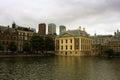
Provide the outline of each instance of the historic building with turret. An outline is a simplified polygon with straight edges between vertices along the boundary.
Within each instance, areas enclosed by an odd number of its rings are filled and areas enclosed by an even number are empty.
[[[113,49],[113,50],[115,53],[120,53],[120,33],[118,29],[115,33],[114,31],[114,36],[112,38],[108,43],[107,46],[109,49]],[[120,55],[120,54],[119,54],[119,55]]]
[[[106,46],[108,42],[112,39],[113,35],[97,35],[96,32],[94,36],[91,36],[92,40],[92,53],[95,55],[102,55],[103,54],[105,49],[108,47]]]
[[[15,24],[15,22],[13,22],[12,27],[6,26],[0,26],[0,41],[4,48],[4,52],[9,52],[8,48],[7,48],[9,43],[11,42],[15,42],[15,43],[17,46],[17,51],[19,52],[23,51],[23,42],[29,40],[30,40],[31,36],[33,35],[34,31],[29,28],[25,27],[22,27]]]

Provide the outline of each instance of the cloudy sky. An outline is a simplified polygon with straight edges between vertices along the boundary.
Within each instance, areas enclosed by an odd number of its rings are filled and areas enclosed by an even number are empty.
[[[77,29],[79,26],[84,27],[85,27],[87,32],[92,35],[96,32],[98,34],[112,34],[118,29],[120,29],[120,0],[0,0],[0,25],[6,26],[7,25],[11,25],[14,20],[18,25],[25,26],[29,27],[29,26],[37,29],[38,28],[38,24],[44,22],[47,24],[50,23],[54,23],[58,26],[57,27],[60,25],[64,25],[68,28],[66,29]]]

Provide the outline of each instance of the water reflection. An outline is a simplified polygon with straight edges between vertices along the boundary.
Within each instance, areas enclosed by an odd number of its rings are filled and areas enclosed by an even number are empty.
[[[86,57],[41,57],[21,58],[23,57],[19,58],[15,57],[17,58],[0,58],[0,80],[20,80],[120,80],[120,60],[119,58],[108,59],[106,58]]]

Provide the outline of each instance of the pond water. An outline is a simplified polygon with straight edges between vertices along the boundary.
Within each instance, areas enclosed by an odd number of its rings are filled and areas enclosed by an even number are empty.
[[[120,80],[120,58],[107,58],[89,57],[12,57],[10,58],[0,58],[0,80]]]

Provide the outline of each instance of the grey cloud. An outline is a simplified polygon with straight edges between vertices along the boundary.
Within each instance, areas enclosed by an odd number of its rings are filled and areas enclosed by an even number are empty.
[[[98,26],[97,28],[99,28],[102,26],[107,26],[105,25],[112,26],[114,25],[112,24],[118,24],[118,21],[120,21],[119,16],[120,18],[120,0],[89,0],[91,1],[85,0],[48,0],[27,0],[13,0],[7,1],[9,0],[3,0],[5,1],[0,1],[0,22],[2,22],[4,24],[8,22],[13,21],[13,20],[19,23],[20,24],[30,24],[30,26],[33,26],[37,28],[37,24],[41,22],[45,22],[50,23],[48,22],[53,22],[57,24],[61,24],[70,25],[68,24],[75,25],[81,23],[87,26],[89,26],[91,27],[88,29]],[[107,27],[106,30],[108,29]],[[109,31],[111,31],[110,29]],[[100,25],[101,24],[103,25]],[[108,25],[109,24],[111,25]]]

